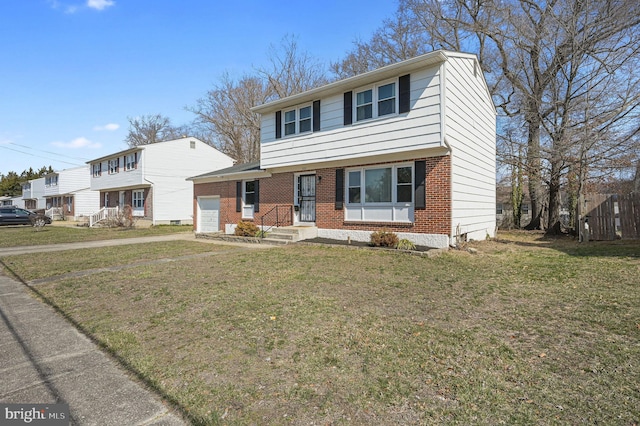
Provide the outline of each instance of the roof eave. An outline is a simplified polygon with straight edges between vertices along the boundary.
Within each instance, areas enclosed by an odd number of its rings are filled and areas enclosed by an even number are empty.
[[[397,75],[400,72],[408,72],[426,65],[437,65],[447,60],[447,52],[443,50],[438,50],[413,58],[345,79],[341,80],[295,95],[284,98],[251,108],[251,111],[262,114],[268,113],[286,107],[306,102],[332,94],[341,92]]]

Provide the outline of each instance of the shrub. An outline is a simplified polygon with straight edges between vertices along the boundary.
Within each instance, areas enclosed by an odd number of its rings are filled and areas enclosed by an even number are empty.
[[[409,240],[407,239],[400,239],[395,247],[399,250],[415,250],[416,248],[415,244]]]
[[[138,218],[133,216],[133,208],[129,205],[125,205],[119,209],[117,214],[109,217],[104,223],[107,227],[112,228],[134,228],[136,224]]]
[[[259,230],[257,226],[253,222],[249,222],[239,221],[235,229],[234,235],[239,236],[244,236],[253,237],[257,235]]]
[[[392,232],[383,229],[379,231],[373,232],[370,237],[370,245],[377,247],[390,247],[394,248],[398,245],[399,240],[396,234]]]

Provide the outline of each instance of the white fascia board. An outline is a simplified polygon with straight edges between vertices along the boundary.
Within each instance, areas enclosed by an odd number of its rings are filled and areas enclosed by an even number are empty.
[[[349,78],[341,80],[298,94],[251,108],[251,111],[261,114],[265,114],[274,111],[290,106],[299,104],[338,93],[344,92],[354,88],[369,84],[395,76],[399,73],[407,72],[428,66],[435,65],[446,61],[449,52],[442,50],[438,50],[404,61],[393,64]]]

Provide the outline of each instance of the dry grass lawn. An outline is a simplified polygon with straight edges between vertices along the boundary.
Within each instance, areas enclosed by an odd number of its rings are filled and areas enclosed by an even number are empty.
[[[466,424],[603,424],[636,425],[640,423],[640,242],[623,242],[579,244],[569,239],[545,240],[538,234],[501,234],[501,239],[473,244],[479,254],[456,250],[433,259],[386,251],[295,245],[265,250],[225,251],[206,257],[137,267],[122,273],[96,273],[90,278],[66,278],[37,286],[38,291],[172,403],[195,424]],[[34,279],[44,274],[19,256],[3,259],[18,275]],[[136,261],[135,249],[121,248],[122,263]],[[62,254],[52,267],[63,272],[71,268]],[[198,249],[173,246],[172,256]]]

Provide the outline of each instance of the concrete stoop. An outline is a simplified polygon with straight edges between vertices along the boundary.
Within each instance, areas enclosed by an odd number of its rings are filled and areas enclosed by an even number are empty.
[[[275,244],[286,244],[290,242],[295,242],[307,239],[316,238],[318,234],[318,231],[316,227],[304,226],[288,226],[286,227],[282,227],[274,228],[268,231],[264,241]]]

